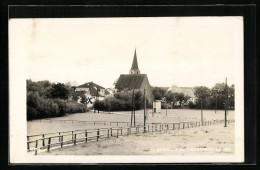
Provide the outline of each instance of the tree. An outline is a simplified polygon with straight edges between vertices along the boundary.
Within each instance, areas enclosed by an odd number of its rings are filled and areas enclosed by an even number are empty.
[[[177,101],[176,96],[176,94],[171,92],[172,91],[168,91],[165,96],[165,98],[167,102],[171,102],[173,107],[174,107],[174,106]]]
[[[177,102],[179,102],[179,107],[183,106],[182,105],[182,103],[188,102],[187,101],[189,98],[189,96],[188,96],[183,93],[176,93],[174,94]]]
[[[84,94],[83,94],[80,96],[81,98],[80,102],[85,105],[86,104],[88,100]]]
[[[203,106],[207,106],[207,99],[211,96],[211,92],[209,88],[204,86],[198,86],[194,88],[194,93],[197,99],[196,103],[198,103],[202,102],[203,104]],[[200,106],[198,105],[197,105],[198,107]]]
[[[53,84],[51,89],[50,93],[53,99],[54,98],[58,98],[62,99],[67,100],[70,94],[70,89],[62,83],[56,83],[58,84]]]
[[[166,94],[166,90],[162,88],[158,87],[154,87],[152,90],[152,93],[154,97],[154,100],[162,100],[163,98],[163,96],[164,98]]]

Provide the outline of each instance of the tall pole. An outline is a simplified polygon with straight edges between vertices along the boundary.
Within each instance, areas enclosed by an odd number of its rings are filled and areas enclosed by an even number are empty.
[[[165,98],[166,110],[166,118],[167,116],[167,111],[168,107],[166,99]]]
[[[216,98],[215,107],[215,113],[216,115],[217,105],[217,96],[216,94]]]
[[[201,99],[201,121],[203,124],[203,116],[202,103],[202,97]]]
[[[134,127],[135,125],[135,100],[134,89],[133,92],[133,108],[134,122]]]
[[[133,120],[132,122],[133,116],[133,102],[134,92],[133,90],[132,101],[132,105],[131,118],[131,127],[133,124],[132,125]]]
[[[227,84],[227,77],[226,80],[226,89],[225,87],[226,91],[226,96],[225,109],[225,123],[224,127],[228,126],[226,125],[227,113],[227,106],[228,102],[227,104],[228,97],[228,93]]]
[[[146,93],[144,88],[144,133],[146,129]]]

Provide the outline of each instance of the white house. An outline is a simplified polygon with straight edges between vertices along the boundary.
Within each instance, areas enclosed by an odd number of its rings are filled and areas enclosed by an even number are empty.
[[[188,104],[191,100],[194,104],[195,103],[195,99],[196,99],[194,92],[194,89],[190,87],[178,87],[175,85],[171,86],[167,91],[171,91],[172,93],[176,92],[177,93],[182,93],[187,96],[189,97],[188,101],[184,103],[184,105],[188,105]],[[179,105],[179,103],[175,103],[175,105]]]

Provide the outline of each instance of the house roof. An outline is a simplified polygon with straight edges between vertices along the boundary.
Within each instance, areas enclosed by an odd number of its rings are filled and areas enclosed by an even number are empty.
[[[147,76],[146,74],[121,74],[115,86],[116,89],[124,89],[128,88],[129,90],[136,89],[140,89],[143,82]]]
[[[86,88],[93,89],[91,88],[105,89],[105,88],[96,84],[92,82],[90,82],[77,86],[77,88]]]
[[[193,88],[189,87],[181,87],[173,86],[169,88],[168,91],[179,93],[185,93],[183,94],[193,98],[195,97],[194,90]]]
[[[74,91],[72,94],[72,96],[76,97],[74,96],[80,96],[86,93],[86,91]]]

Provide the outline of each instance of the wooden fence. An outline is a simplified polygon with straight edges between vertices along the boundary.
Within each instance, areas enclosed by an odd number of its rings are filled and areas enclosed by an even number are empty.
[[[35,151],[35,156],[38,150],[45,149],[49,152],[52,147],[61,147],[61,148],[65,145],[71,145],[71,144],[75,145],[78,143],[85,142],[98,141],[103,139],[107,139],[111,137],[117,137],[127,135],[144,133],[149,132],[160,132],[170,130],[178,130],[188,128],[192,128],[200,126],[207,126],[226,122],[223,120],[210,120],[212,121],[196,122],[190,122],[168,123],[150,123],[145,126],[141,125],[125,127],[115,127],[105,128],[86,130],[78,130],[54,133],[43,134],[27,136],[27,151]],[[34,137],[42,137],[35,140],[29,140]],[[231,123],[235,120],[227,120],[227,123]],[[53,135],[55,136],[48,136]]]

